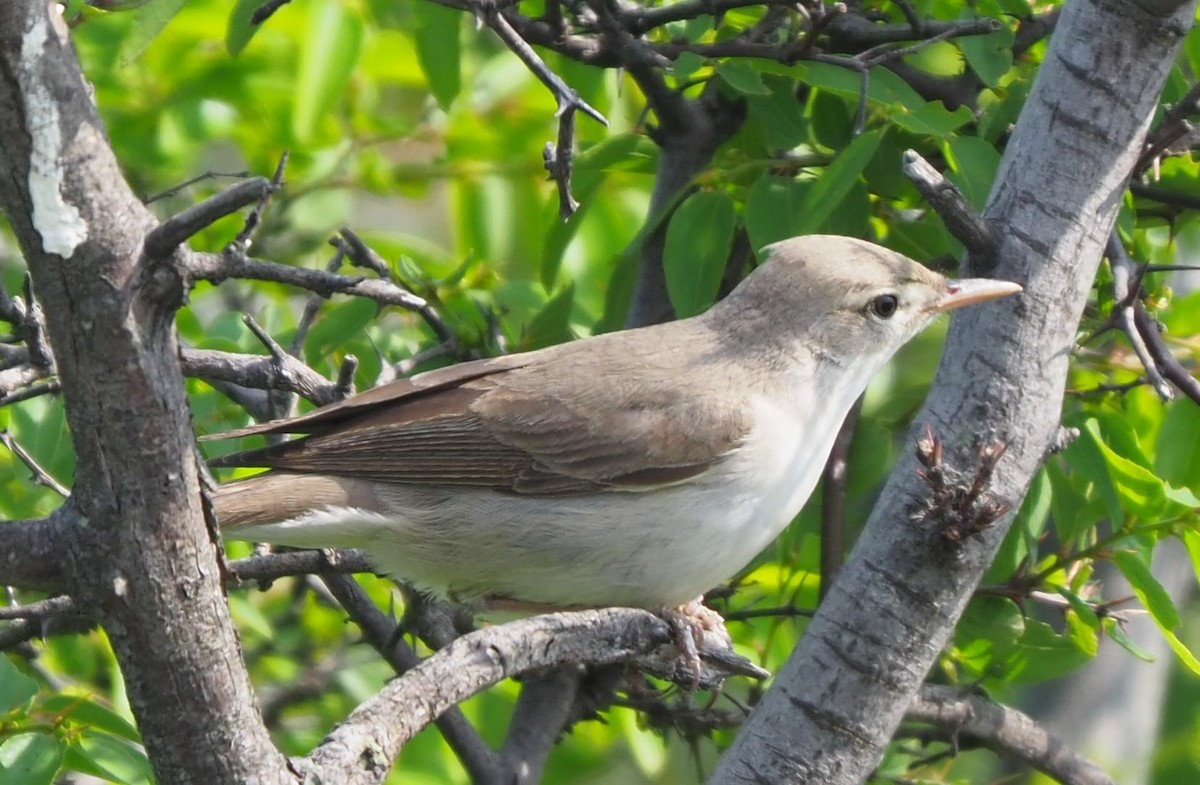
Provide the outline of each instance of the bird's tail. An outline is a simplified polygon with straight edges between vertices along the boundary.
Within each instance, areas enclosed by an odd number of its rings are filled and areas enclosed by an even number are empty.
[[[352,505],[350,482],[334,477],[305,474],[295,474],[272,472],[221,485],[210,496],[218,523],[227,534],[234,534],[237,529],[288,520],[315,509]]]

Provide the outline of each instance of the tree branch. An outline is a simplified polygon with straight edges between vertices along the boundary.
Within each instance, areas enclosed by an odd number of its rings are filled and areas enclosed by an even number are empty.
[[[321,270],[296,267],[250,258],[236,248],[228,248],[221,254],[189,252],[183,269],[193,279],[204,280],[217,284],[231,278],[249,279],[282,283],[315,292],[326,297],[338,293],[358,296],[373,300],[383,305],[393,305],[419,313],[429,305],[425,300],[389,281],[336,274]]]
[[[672,640],[672,633],[665,621],[645,611],[629,609],[607,609],[540,616],[481,630],[460,637],[359,706],[344,723],[335,728],[300,766],[310,777],[352,785],[381,782],[400,749],[415,733],[449,708],[505,678],[534,670],[582,663],[605,664],[628,662],[652,653]]]
[[[922,195],[943,220],[950,233],[961,242],[972,255],[981,259],[993,257],[1000,245],[999,237],[994,227],[974,211],[959,189],[939,172],[914,150],[908,149],[902,156],[902,169]]]
[[[1115,781],[1106,773],[1080,756],[1022,712],[993,702],[977,695],[967,694],[950,687],[926,684],[905,714],[906,721],[930,725],[948,738],[969,737],[997,753],[1018,759],[1065,785],[1115,785]]]
[[[984,218],[996,228],[1001,243],[993,259],[971,258],[966,271],[1022,282],[1024,294],[960,312],[954,315],[937,376],[917,425],[931,424],[958,461],[967,466],[985,435],[993,434],[1009,447],[994,472],[992,492],[998,501],[1016,506],[1057,435],[1064,381],[1079,319],[1129,175],[1141,151],[1147,122],[1182,40],[1194,18],[1195,4],[1170,3],[1170,12],[1157,17],[1147,4],[1068,3],[1005,153]],[[913,500],[925,496],[915,456],[905,455],[891,473],[880,500],[842,572],[788,662],[719,765],[714,785],[767,781],[845,785],[861,782],[876,764],[1010,525],[1012,514],[953,546],[910,518]],[[1098,115],[1087,108],[1099,105],[1122,108]]]
[[[0,522],[0,585],[28,589],[50,591],[61,589],[67,582],[58,542],[63,530],[79,523],[69,505],[64,505],[48,517],[39,519]]]
[[[77,459],[70,511],[78,524],[47,527],[54,549],[44,554],[37,535],[18,524],[6,524],[0,568],[19,580],[45,578],[45,570],[32,575],[28,562],[46,556],[76,603],[94,611],[108,634],[157,779],[162,782],[279,782],[287,767],[258,716],[222,591],[216,554],[203,517],[188,409],[176,358],[171,304],[151,290],[166,286],[181,293],[172,265],[161,265],[150,279],[137,275],[144,242],[158,224],[128,186],[115,159],[57,7],[38,0],[10,0],[0,5],[0,169],[0,202],[20,246],[42,307]],[[31,540],[18,565],[6,559],[21,533]]]
[[[322,581],[362,631],[367,642],[389,662],[397,673],[402,675],[419,666],[421,661],[415,651],[404,642],[401,629],[378,609],[354,579],[345,575],[326,574],[322,574]],[[451,706],[433,721],[475,784],[497,782],[498,759],[456,706]]]

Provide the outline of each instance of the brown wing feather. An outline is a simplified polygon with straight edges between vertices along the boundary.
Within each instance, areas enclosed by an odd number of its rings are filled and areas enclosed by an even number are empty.
[[[727,399],[719,399],[702,387],[680,385],[678,373],[657,374],[658,383],[632,381],[631,368],[650,360],[680,365],[690,358],[612,346],[603,338],[589,341],[589,351],[581,352],[573,345],[435,371],[407,382],[394,382],[292,421],[265,424],[238,433],[309,432],[306,438],[217,459],[215,465],[265,467],[290,471],[349,476],[406,484],[485,487],[525,494],[579,494],[610,488],[641,489],[682,481],[701,473],[736,449],[751,428],[749,413]]]
[[[320,432],[344,421],[381,410],[391,410],[393,405],[410,405],[441,390],[452,389],[469,381],[519,367],[534,358],[537,353],[530,353],[472,361],[431,371],[406,379],[399,379],[362,392],[339,402],[327,405],[304,415],[260,423],[242,428],[201,437],[202,441],[221,440],[256,435]]]

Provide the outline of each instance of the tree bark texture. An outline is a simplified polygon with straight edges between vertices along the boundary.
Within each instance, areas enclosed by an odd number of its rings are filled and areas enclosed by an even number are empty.
[[[946,444],[947,462],[970,473],[983,440],[997,440],[1008,448],[995,473],[993,493],[1016,508],[1057,432],[1066,372],[1080,315],[1162,86],[1195,13],[1195,3],[1138,3],[1115,0],[1069,0],[1005,155],[985,214],[1003,238],[992,263],[970,263],[967,274],[995,276],[1023,283],[1025,294],[956,313],[933,388],[915,427],[929,426]],[[861,782],[870,774],[1004,536],[1012,516],[954,547],[926,521],[912,519],[919,502],[930,494],[917,475],[917,460],[910,455],[896,467],[850,559],[793,655],[724,758],[711,781],[723,785],[748,782],[844,785]]]
[[[18,239],[43,309],[77,456],[75,483],[66,513],[48,523],[70,592],[83,607],[95,608],[114,648],[159,783],[280,782],[292,779],[259,718],[221,587],[217,547],[205,523],[187,404],[177,358],[172,315],[183,288],[168,259],[157,265],[143,258],[142,243],[156,221],[129,190],[115,160],[73,52],[58,7],[41,0],[7,0],[0,4],[0,201]]]

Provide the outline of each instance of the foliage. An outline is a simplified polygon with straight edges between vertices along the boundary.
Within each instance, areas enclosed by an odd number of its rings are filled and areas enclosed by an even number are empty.
[[[124,171],[140,194],[159,193],[204,171],[267,174],[288,150],[287,187],[275,197],[253,249],[255,256],[322,268],[333,255],[325,240],[344,224],[364,237],[404,283],[432,302],[457,336],[455,351],[418,365],[549,345],[620,324],[630,295],[659,153],[646,134],[642,94],[630,78],[547,53],[548,64],[610,121],[608,127],[579,118],[573,189],[583,208],[560,222],[558,196],[542,169],[542,144],[555,136],[554,99],[508,50],[459,11],[423,2],[296,0],[255,30],[247,22],[258,2],[152,0],[131,10],[76,9],[74,39]],[[860,74],[832,63],[679,55],[666,83],[694,97],[710,81],[745,105],[746,120],[667,218],[665,270],[672,304],[681,315],[702,311],[721,291],[730,250],[744,233],[752,250],[794,234],[821,232],[870,237],[921,260],[960,258],[963,250],[901,172],[901,155],[911,147],[935,162],[978,208],[986,201],[1012,123],[1036,74],[1044,42],[1013,56],[1015,22],[1033,13],[1021,0],[980,0],[974,12],[1006,21],[999,33],[941,41],[908,55],[907,65],[937,75],[978,80],[975,107],[927,100],[891,69],[871,68],[863,128],[855,128],[862,86]],[[1125,632],[1119,592],[1094,582],[1097,561],[1113,562],[1178,656],[1180,684],[1195,692],[1195,629],[1153,575],[1151,560],[1164,539],[1181,539],[1200,574],[1200,411],[1187,399],[1164,404],[1138,380],[1142,369],[1119,333],[1100,332],[1114,307],[1107,280],[1099,281],[1087,314],[1062,420],[1080,436],[1040,472],[996,563],[942,660],[938,678],[983,686],[999,695],[1082,668],[1106,638],[1142,657],[1141,646]],[[0,782],[51,782],[61,769],[118,782],[145,782],[149,775],[102,635],[38,642],[37,669],[0,660]],[[391,674],[310,584],[289,579],[259,592],[231,591],[230,600],[264,708],[286,753],[301,754]],[[545,780],[686,782],[715,761],[715,745],[652,728],[629,709],[615,708],[604,723],[579,724],[552,756]],[[870,390],[851,453],[848,498],[850,526],[860,524],[890,463],[909,444],[904,430],[932,375],[940,335],[936,328],[908,348]],[[357,387],[373,385],[389,365],[438,347],[439,339],[415,316],[336,296],[324,305],[298,351],[307,363],[331,378],[347,355],[358,357]],[[197,289],[177,320],[180,340],[192,347],[264,353],[240,318],[248,312],[286,347],[298,331],[304,299],[280,286],[235,284]],[[729,609],[816,605],[819,572],[815,500],[777,545],[747,571]],[[1131,197],[1122,214],[1119,231],[1136,259],[1169,264],[1195,247],[1199,224],[1193,211]],[[0,409],[0,423],[52,476],[69,481],[73,459],[59,402],[42,397]],[[1152,274],[1146,299],[1174,351],[1196,362],[1200,293],[1175,295],[1167,275]],[[777,670],[803,629],[803,621],[766,617],[732,625],[741,651]],[[396,782],[464,782],[466,777],[439,738],[427,732],[406,748]],[[31,483],[17,457],[0,451],[0,514],[13,518],[45,515],[58,501]],[[761,19],[761,7],[667,24],[657,40],[701,43],[725,40]],[[215,433],[245,423],[245,414],[205,383],[188,382],[197,430]],[[463,707],[489,740],[497,742],[516,689],[506,684]],[[163,218],[222,188],[231,178],[219,173],[154,202]],[[1160,185],[1192,194],[1200,180],[1195,160],[1185,154],[1163,162]],[[1200,39],[1195,32],[1162,101],[1178,101],[1200,62]],[[1167,712],[1163,747],[1198,744],[1193,716]],[[219,250],[242,226],[235,216],[200,233],[196,247]],[[911,4],[922,17],[951,20],[963,13],[961,4],[928,0]],[[23,269],[2,245],[4,287],[20,291]],[[385,581],[370,581],[371,594],[385,607],[402,601]],[[916,775],[949,782],[967,775],[930,765]],[[1200,773],[1194,761],[1176,764],[1171,782]],[[914,758],[897,752],[889,770],[901,772]],[[900,22],[897,4],[879,4],[878,13]],[[745,684],[730,691],[751,700]]]

